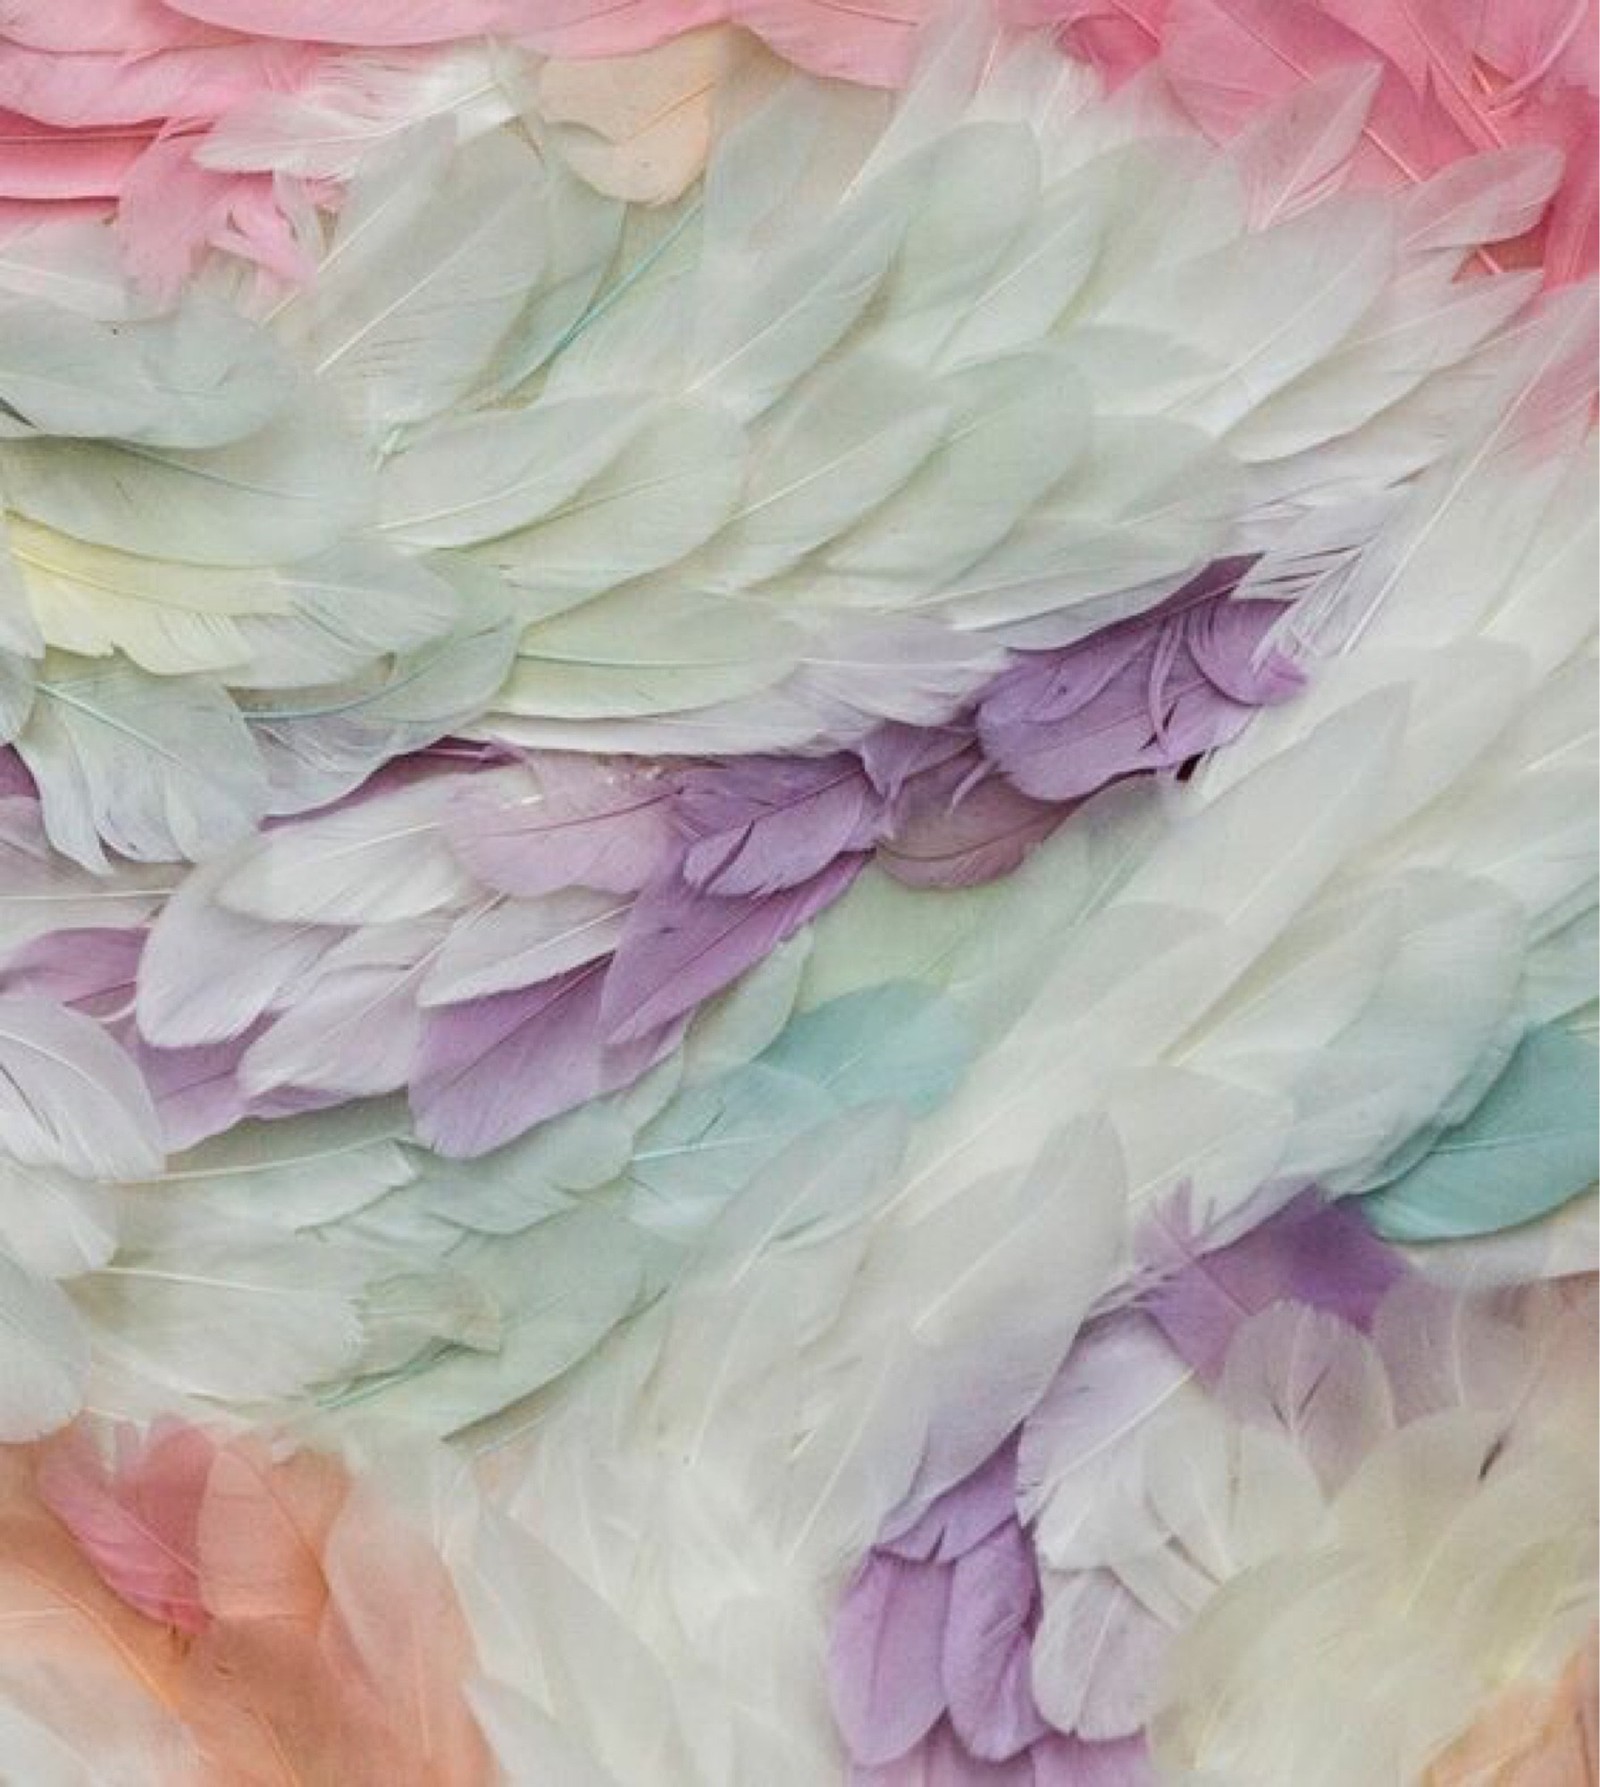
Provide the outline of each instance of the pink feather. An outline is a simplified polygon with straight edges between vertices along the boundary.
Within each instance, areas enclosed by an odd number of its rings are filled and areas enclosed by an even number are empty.
[[[218,31],[186,18],[160,0],[93,0],[92,4],[62,5],[62,0],[5,0],[0,9],[0,37],[35,49],[76,54],[103,50],[134,56],[181,45],[220,41]]]
[[[925,0],[733,0],[731,19],[758,34],[778,54],[813,73],[877,87],[899,87],[910,74],[920,24],[930,11]]]
[[[180,48],[132,57],[121,51],[66,55],[33,49],[0,40],[0,106],[46,124],[76,129],[151,121],[189,123],[214,119],[229,107],[262,90],[289,88],[305,77],[318,60],[318,52],[297,44],[247,42]]]
[[[191,158],[192,141],[174,136],[155,143],[129,172],[122,185],[117,227],[130,274],[157,297],[170,298],[189,280],[208,246],[222,248],[253,261],[281,281],[294,284],[310,278],[315,266],[308,250],[297,241],[291,225],[274,199],[270,176],[219,173],[199,167]]]
[[[116,1431],[114,1457],[108,1464],[99,1458],[86,1431],[73,1428],[43,1449],[37,1479],[41,1497],[69,1531],[106,1585],[136,1611],[188,1633],[203,1632],[209,1620],[201,1594],[198,1554],[200,1512],[216,1450],[201,1430],[164,1422],[142,1439],[129,1427]]]
[[[56,129],[10,112],[0,111],[0,198],[35,201],[66,201],[113,198],[119,191],[129,171],[153,140],[150,131],[130,127],[79,133]],[[25,213],[18,222],[44,220]],[[44,215],[56,215],[52,206]]]
[[[1467,9],[1449,0],[1002,0],[1005,14],[1014,24],[1058,24],[1066,51],[1094,64],[1114,86],[1156,59],[1172,92],[1196,123],[1216,141],[1230,140],[1262,110],[1311,81],[1367,64],[1379,71],[1378,88],[1353,168],[1358,179],[1373,184],[1415,183],[1475,151],[1529,144],[1558,147],[1566,157],[1566,177],[1543,225],[1512,248],[1494,251],[1494,265],[1543,264],[1549,285],[1584,277],[1596,264],[1596,166],[1600,137],[1596,114],[1595,0],[1488,0]]]
[[[188,18],[250,35],[367,47],[386,47],[450,41],[502,28],[508,8],[504,0],[165,0],[172,10]]]
[[[544,55],[578,59],[627,55],[647,50],[694,29],[728,23],[734,11],[733,0],[503,0],[501,28]]]

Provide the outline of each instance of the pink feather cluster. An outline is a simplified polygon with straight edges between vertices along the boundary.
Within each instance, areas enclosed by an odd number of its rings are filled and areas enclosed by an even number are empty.
[[[290,283],[308,278],[315,209],[338,204],[340,183],[277,170],[241,170],[209,149],[221,127],[260,116],[342,66],[359,87],[362,57],[378,55],[424,73],[430,60],[486,36],[539,57],[629,58],[702,28],[737,26],[807,72],[870,86],[897,88],[910,75],[920,30],[940,9],[924,0],[528,0],[97,0],[93,6],[65,7],[52,0],[10,0],[0,11],[0,238],[49,217],[115,214],[130,269],[158,297],[177,291],[209,248],[233,253]],[[1268,105],[1322,74],[1368,62],[1382,72],[1357,171],[1372,183],[1410,184],[1478,150],[1530,145],[1554,146],[1566,159],[1562,187],[1539,229],[1495,258],[1503,264],[1542,264],[1551,285],[1582,277],[1596,266],[1597,132],[1592,56],[1596,0],[1491,0],[1465,11],[1446,0],[1412,0],[1397,6],[1365,0],[998,0],[1002,15],[1017,26],[1059,25],[1063,47],[1119,84],[1152,61],[1184,112],[1214,140],[1231,138]]]
[[[1475,152],[1533,145],[1553,146],[1566,158],[1562,185],[1538,229],[1495,257],[1498,264],[1542,265],[1552,286],[1586,277],[1597,265],[1597,156],[1600,152],[1593,45],[1598,27],[1594,0],[1291,0],[1002,0],[1002,11],[1017,26],[1057,25],[1064,50],[1093,64],[1116,86],[1153,63],[1182,110],[1214,141],[1230,140],[1265,108],[1318,77],[1359,64],[1377,65],[1379,84],[1355,172],[1370,185],[1409,185]]]
[[[53,1671],[81,1697],[80,1718],[118,1717],[139,1732],[150,1762],[164,1782],[258,1782],[264,1755],[274,1758],[273,1778],[340,1782],[346,1787],[474,1787],[493,1778],[486,1748],[461,1691],[470,1645],[449,1576],[434,1546],[332,1457],[275,1445],[261,1436],[229,1437],[176,1421],[159,1421],[142,1436],[129,1427],[102,1433],[82,1422],[40,1446],[0,1450],[0,1602],[9,1612],[0,1661]]]
[[[272,175],[209,170],[198,153],[219,122],[266,95],[294,92],[312,77],[330,52],[310,43],[224,31],[161,0],[97,0],[94,5],[62,7],[53,0],[9,0],[0,13],[0,235],[53,218],[116,214],[130,271],[155,292],[169,293],[188,277],[207,246],[233,252],[290,281],[308,277],[312,264],[294,220],[312,196]]]
[[[871,6],[841,6],[837,0],[635,0],[622,8],[603,0],[93,0],[93,4],[63,5],[57,0],[9,0],[0,10],[0,239],[51,218],[115,216],[130,272],[158,298],[177,292],[209,249],[237,255],[285,282],[309,278],[315,210],[338,204],[341,184],[278,170],[242,171],[214,152],[220,128],[270,116],[270,108],[342,67],[358,87],[366,54],[421,76],[449,48],[489,35],[544,57],[626,57],[706,26],[738,23],[795,65],[868,85],[898,86],[908,74],[924,0],[882,0]]]

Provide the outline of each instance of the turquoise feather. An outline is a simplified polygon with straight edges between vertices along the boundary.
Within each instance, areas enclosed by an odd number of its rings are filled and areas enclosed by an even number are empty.
[[[1593,1044],[1558,1024],[1529,1033],[1489,1092],[1465,1121],[1444,1133],[1426,1156],[1381,1190],[1362,1199],[1363,1211],[1379,1235],[1397,1242],[1427,1241],[1492,1233],[1543,1217],[1595,1183],[1600,1174],[1600,1134],[1597,1130],[1596,1074],[1600,1056]]]

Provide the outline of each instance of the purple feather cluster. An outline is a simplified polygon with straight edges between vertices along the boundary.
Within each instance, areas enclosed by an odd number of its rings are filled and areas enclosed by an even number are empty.
[[[1245,565],[1237,560],[1216,564],[1159,608],[1061,649],[1019,655],[964,715],[939,728],[883,725],[851,749],[816,757],[767,756],[659,764],[549,754],[535,760],[538,794],[507,798],[492,756],[441,772],[439,755],[393,765],[331,814],[412,793],[429,805],[406,817],[441,835],[445,874],[477,883],[473,897],[400,923],[262,925],[248,905],[230,909],[225,876],[208,914],[195,901],[147,926],[62,931],[34,940],[0,969],[0,993],[49,997],[98,1019],[142,1069],[161,1114],[168,1148],[178,1151],[247,1117],[269,1118],[407,1088],[419,1139],[445,1156],[479,1156],[545,1120],[631,1083],[674,1049],[693,1014],[841,896],[871,859],[914,887],[967,886],[1007,873],[1090,793],[1126,776],[1174,770],[1237,734],[1255,708],[1291,697],[1301,678],[1265,641],[1282,605],[1229,599]],[[232,1004],[227,1034],[150,1022],[146,982],[158,957],[174,972],[169,930],[189,952],[211,924],[219,954],[255,958],[257,998]],[[364,1039],[315,1084],[273,1076],[270,1065],[290,1035],[360,1019]],[[429,991],[429,964],[468,946],[483,971],[438,995]],[[291,874],[296,830],[325,816],[272,826],[243,853],[282,848]]]
[[[1357,1214],[1305,1190],[1232,1244],[1204,1254],[1182,1190],[1141,1236],[1138,1302],[1090,1321],[1033,1416],[987,1461],[903,1530],[890,1526],[846,1590],[836,1619],[829,1665],[834,1708],[860,1787],[1148,1787],[1155,1779],[1143,1734],[1172,1632],[1109,1569],[1056,1572],[1054,1616],[1061,1628],[1051,1661],[1058,1680],[1035,1692],[1032,1649],[1041,1624],[1041,1564],[1022,1511],[1039,1480],[1061,1479],[1138,1428],[1143,1415],[1191,1378],[1218,1394],[1222,1365],[1238,1332],[1253,1317],[1280,1304],[1318,1311],[1367,1334],[1384,1299],[1409,1278],[1401,1256],[1374,1237]]]

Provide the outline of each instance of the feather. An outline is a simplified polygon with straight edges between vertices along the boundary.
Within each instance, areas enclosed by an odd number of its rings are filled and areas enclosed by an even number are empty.
[[[614,895],[575,887],[534,900],[504,899],[470,911],[455,924],[418,983],[417,995],[423,1005],[446,1006],[558,976],[611,953],[620,940],[629,906]]]
[[[730,302],[702,309],[689,357],[689,392],[710,388],[743,421],[760,415],[842,337],[863,310],[883,276],[896,244],[900,222],[889,206],[889,192],[869,190],[854,207],[846,207],[809,242],[783,256]],[[715,244],[707,244],[708,261],[714,266]]]
[[[39,785],[44,823],[54,846],[91,869],[107,867],[101,840],[123,855],[143,862],[206,856],[239,839],[262,814],[265,792],[263,773],[238,714],[220,692],[199,679],[153,679],[125,664],[105,668],[63,654],[46,660],[34,710],[16,745]]]
[[[669,403],[646,413],[645,421],[603,469],[529,527],[489,543],[479,556],[502,572],[514,590],[526,590],[527,619],[554,613],[674,563],[710,539],[732,512],[742,480],[746,441],[736,423],[720,407]],[[618,532],[618,517],[627,517],[627,535]]]
[[[30,1275],[54,1279],[68,1278],[110,1260],[117,1244],[116,1204],[111,1190],[52,1168],[30,1167],[9,1158],[0,1169],[0,1250]]]
[[[309,558],[330,548],[364,518],[370,502],[370,474],[349,442],[314,406],[291,399],[278,418],[239,441],[210,450],[44,439],[0,441],[0,461],[11,506],[45,525],[89,542],[155,558],[178,556],[191,562],[245,565]]]
[[[90,1369],[88,1344],[61,1289],[48,1281],[30,1276],[0,1254],[0,1326],[6,1334],[7,1367],[4,1388],[0,1390],[0,1434],[8,1443],[34,1439],[67,1423],[80,1406]]]
[[[287,284],[298,284],[311,276],[313,262],[305,242],[305,218],[279,208],[279,195],[266,176],[220,174],[194,163],[181,136],[154,142],[130,169],[122,184],[114,227],[131,277],[157,300],[168,301],[194,277],[209,248],[225,249],[257,263],[263,273]]]
[[[838,358],[774,413],[773,424],[753,461],[741,504],[719,534],[710,556],[714,576],[753,582],[777,575],[885,503],[946,440],[950,416],[921,380],[864,354]]]
[[[142,1212],[139,1225],[130,1224],[115,1262],[72,1282],[70,1299],[92,1336],[96,1375],[128,1373],[148,1409],[192,1396],[247,1402],[297,1394],[310,1384],[347,1373],[357,1358],[362,1336],[356,1297],[371,1265],[351,1248],[324,1247],[310,1255],[264,1224],[209,1224],[204,1215],[173,1206]]]
[[[543,264],[539,163],[531,149],[505,133],[492,133],[453,157],[438,183],[420,182],[421,202],[406,205],[404,233],[371,222],[385,195],[382,186],[368,205],[351,202],[310,297],[297,306],[319,377],[344,393],[355,414],[375,435],[398,424],[427,420],[466,392],[517,315]]]
[[[148,131],[136,129],[94,135],[86,141],[18,116],[0,114],[7,152],[0,180],[0,193],[7,199],[29,201],[16,218],[26,226],[63,212],[100,217],[151,140]]]
[[[1269,7],[1256,0],[1173,0],[1163,35],[1162,62],[1184,106],[1209,133],[1226,136],[1248,119],[1251,107],[1335,66],[1371,62],[1374,46],[1323,8],[1293,0],[1290,5]],[[1413,178],[1466,147],[1454,126],[1425,112],[1396,71],[1386,68],[1364,134],[1364,153],[1391,175]]]
[[[12,546],[26,601],[49,644],[82,655],[105,656],[117,649],[157,675],[208,671],[240,685],[269,686],[324,681],[343,670],[362,670],[383,652],[423,645],[451,628],[459,606],[453,589],[421,567],[372,547],[337,548],[300,565],[271,570],[254,567],[232,571],[150,559],[90,545],[19,518],[12,528]]]
[[[404,1087],[423,1031],[416,995],[424,965],[443,939],[444,926],[423,919],[360,931],[333,946],[303,984],[295,1003],[252,1041],[237,1062],[237,1083],[247,1099],[259,1102],[285,1089],[346,1097],[383,1094]]]
[[[612,983],[603,960],[580,966],[531,986],[425,1012],[412,1081],[412,1107],[420,1139],[441,1152],[469,1158],[489,1151],[536,1123],[629,1082],[664,1055],[678,1037],[670,1017],[634,1027],[626,1039],[607,1033],[603,990]]]
[[[224,307],[192,297],[170,315],[135,321],[104,322],[26,297],[8,295],[0,306],[4,321],[4,348],[0,352],[0,389],[7,411],[0,432],[25,438],[29,433],[137,441],[149,446],[198,449],[224,446],[264,428],[288,401],[293,373],[267,336]]]
[[[1547,146],[1529,145],[1525,147],[1500,149],[1455,163],[1419,185],[1406,203],[1403,227],[1405,245],[1427,249],[1460,248],[1522,236],[1535,227],[1559,184],[1562,171],[1560,152]]]
[[[1498,1232],[1545,1215],[1592,1185],[1600,1171],[1592,1118],[1596,1054],[1591,1044],[1557,1025],[1530,1032],[1484,1099],[1463,1122],[1444,1132],[1420,1160],[1362,1202],[1362,1212],[1386,1240],[1419,1241]]]
[[[1061,1736],[1035,1748],[1035,1780],[1039,1787],[1149,1787],[1155,1777],[1143,1737],[1100,1743],[1087,1743]]]
[[[866,859],[847,853],[807,879],[774,893],[707,897],[673,885],[647,892],[633,905],[599,999],[598,1017],[603,1033],[613,1045],[639,1045],[729,983],[846,891]]]
[[[1030,1634],[1038,1593],[1037,1569],[1030,1541],[1013,1519],[1000,1526],[957,1562],[951,1574],[950,1605],[945,1624],[942,1670],[953,1731],[976,1757],[1001,1762],[1021,1753],[1046,1732],[1036,1707],[1030,1677]]]
[[[504,10],[503,0],[449,0],[443,9],[427,0],[411,0],[398,6],[371,0],[332,4],[327,0],[288,0],[288,4],[263,5],[260,0],[171,0],[169,10],[205,24],[272,37],[365,45],[428,43],[493,30]]]
[[[1232,1338],[1218,1388],[1219,1401],[1241,1420],[1284,1431],[1312,1464],[1326,1489],[1334,1491],[1393,1429],[1394,1417],[1387,1379],[1375,1348],[1360,1332],[1323,1311],[1279,1302],[1242,1322]]]
[[[466,1567],[457,1570],[477,1643],[481,1674],[468,1690],[475,1709],[495,1739],[496,1755],[504,1756],[498,1736],[510,1724],[529,1755],[562,1769],[559,1778],[580,1787],[616,1787],[635,1766],[683,1768],[684,1739],[666,1675],[659,1660],[622,1617],[544,1545],[491,1505],[484,1509]],[[602,1663],[615,1695],[629,1710],[626,1718],[597,1718],[584,1689]],[[546,1625],[536,1612],[547,1605],[562,1609],[554,1626]]]
[[[841,754],[833,757],[790,760],[755,756],[713,773],[688,771],[681,780],[674,812],[689,841],[680,872],[687,885],[702,893],[725,897],[768,895],[822,873],[840,854],[862,851],[874,842],[883,822],[880,803],[853,755]]]
[[[410,547],[435,548],[465,545],[511,533],[564,506],[614,459],[640,430],[645,416],[632,394],[606,393],[540,402],[520,410],[499,410],[444,420],[422,430],[382,464],[379,484],[380,528],[393,539]]]
[[[1017,1501],[1023,1517],[1038,1520],[1037,1540],[1042,1556],[1054,1564],[1093,1515],[1119,1454],[1154,1415],[1171,1404],[1181,1409],[1191,1371],[1147,1319],[1130,1312],[1099,1319],[1086,1327],[1047,1390],[1025,1420],[1019,1448]]]
[[[107,1462],[98,1458],[84,1429],[71,1429],[44,1450],[36,1477],[41,1499],[68,1529],[101,1578],[122,1600],[146,1617],[192,1635],[204,1630],[210,1619],[199,1589],[198,1528],[206,1478],[215,1448],[202,1432],[174,1423],[164,1429],[159,1423],[141,1443],[126,1429],[117,1431],[115,1456]]]
[[[957,575],[990,550],[1074,468],[1085,448],[1089,427],[1087,394],[1073,365],[1065,356],[1035,350],[967,366],[940,381],[938,389],[954,407],[937,448],[904,484],[827,547],[826,563],[836,578],[849,589],[882,587],[892,597],[902,590],[922,594],[937,578]]]
[[[161,891],[172,880],[172,871],[123,864],[110,882],[51,850],[38,801],[31,793],[0,795],[0,913],[8,943],[15,944],[55,927],[90,926],[119,922],[136,923],[159,905]]]
[[[153,1106],[132,1061],[89,1018],[38,999],[12,998],[0,1001],[0,1132],[6,1151],[25,1165],[58,1166],[89,1179],[137,1178],[158,1168],[162,1158],[159,1129]]]
[[[204,42],[216,34],[155,0],[109,0],[91,16],[61,17],[49,0],[8,0],[5,22],[8,37],[32,47],[76,54],[107,49],[140,52],[163,49],[182,43]]]
[[[1051,801],[1082,797],[1119,775],[1150,768],[1171,768],[1223,743],[1244,726],[1251,707],[1279,702],[1296,693],[1301,679],[1289,664],[1269,654],[1258,663],[1260,642],[1283,611],[1275,605],[1210,600],[1199,604],[1181,594],[1170,605],[1104,630],[1059,654],[1024,657],[985,692],[977,717],[986,754],[1026,794]]]
[[[713,114],[720,88],[749,74],[755,44],[725,28],[690,32],[636,54],[608,56],[605,60],[552,60],[538,71],[536,100],[539,118],[568,164],[598,190],[635,203],[658,205],[676,201],[702,173],[711,143]]]
[[[469,41],[450,46],[348,54],[321,54],[290,91],[257,90],[231,105],[191,147],[196,164],[210,171],[279,176],[275,195],[290,213],[296,188],[281,176],[348,184],[366,158],[428,117],[450,116],[464,138],[506,122],[515,109],[500,85],[507,71],[497,46]],[[318,198],[338,197],[333,188],[314,188]]]
[[[483,1247],[471,1263],[474,1279],[487,1290],[502,1311],[496,1346],[486,1351],[456,1345],[425,1361],[425,1369],[403,1370],[356,1384],[340,1401],[369,1402],[393,1420],[449,1435],[493,1419],[589,1356],[623,1319],[635,1311],[646,1295],[649,1252],[637,1230],[619,1221],[611,1211],[578,1209]]]
[[[1326,1204],[1307,1191],[1230,1243],[1211,1251],[1197,1251],[1185,1197],[1155,1220],[1138,1247],[1146,1269],[1161,1274],[1143,1295],[1142,1304],[1176,1353],[1207,1380],[1214,1382],[1242,1325],[1282,1302],[1291,1302],[1326,1314],[1359,1331],[1369,1329],[1385,1296],[1404,1276],[1404,1267],[1392,1250],[1375,1241],[1361,1220],[1347,1206]]]
[[[830,1660],[833,1704],[845,1739],[855,1759],[868,1765],[889,1763],[926,1736],[945,1709],[941,1652],[952,1589],[950,1574],[886,1555],[873,1555],[843,1601]]]
[[[875,1548],[912,1561],[951,1563],[966,1555],[1004,1523],[1014,1518],[1016,1510],[1016,1459],[1013,1446],[1000,1447],[980,1468],[931,1504],[915,1523],[896,1531],[894,1522]]]
[[[1344,182],[1383,78],[1381,67],[1353,65],[1329,70],[1272,105],[1242,130],[1231,146],[1230,157],[1243,187],[1249,221],[1256,227],[1265,227],[1314,203]]]
[[[617,893],[636,894],[665,866],[675,841],[668,810],[675,786],[668,780],[628,766],[548,756],[538,762],[536,788],[512,800],[493,799],[488,788],[467,787],[458,810],[444,817],[451,846],[478,879],[499,892],[531,898],[554,893],[570,885]]]
[[[264,85],[290,85],[308,58],[302,46],[221,40],[208,44],[166,46],[154,53],[130,57],[120,48],[106,52],[80,48],[65,57],[10,41],[0,47],[0,106],[52,125],[71,127],[129,124],[176,115],[201,119],[226,108],[234,99]]]
[[[1580,1780],[1595,1773],[1600,1760],[1593,1715],[1595,1660],[1592,1642],[1573,1657],[1556,1683],[1548,1687],[1518,1682],[1501,1694],[1465,1735],[1431,1762],[1423,1787],[1465,1787],[1476,1778],[1502,1780],[1510,1787],[1551,1787],[1563,1779]]]
[[[991,1208],[981,1213],[972,1200],[953,1199],[904,1231],[898,1242],[909,1270],[918,1269],[929,1289],[906,1323],[929,1358],[941,1391],[909,1505],[916,1506],[956,1482],[985,1458],[1038,1400],[1056,1373],[1094,1294],[1088,1287],[1105,1271],[1120,1240],[1122,1167],[1115,1139],[1094,1119],[1055,1130],[1023,1172],[995,1175]],[[1031,1281],[1055,1287],[1037,1302],[1004,1294],[999,1287]],[[987,1311],[982,1345],[974,1345],[980,1311]]]
[[[299,693],[297,697],[259,697],[240,706],[265,765],[273,812],[294,813],[329,803],[353,791],[384,763],[407,752],[420,751],[469,723],[503,681],[512,658],[514,636],[503,615],[491,605],[434,642],[392,658],[344,683]]]
[[[865,10],[839,4],[841,0],[735,0],[732,9],[736,22],[760,35],[777,53],[819,75],[889,87],[901,85],[910,67],[918,29],[927,11],[923,0],[884,0],[883,4]]]
[[[1041,1712],[1057,1730],[1095,1744],[1111,1743],[1139,1735],[1154,1706],[1156,1684],[1170,1635],[1166,1626],[1147,1611],[1109,1569],[1044,1575],[1043,1616],[1032,1645],[1032,1686]]]
[[[302,925],[265,927],[228,912],[213,900],[213,890],[229,866],[225,861],[188,877],[152,927],[140,965],[136,1007],[140,1033],[160,1047],[185,1048],[223,1041],[243,1034],[276,1001],[280,990],[306,972],[338,938],[335,930]]]
[[[876,858],[896,880],[915,888],[949,888],[973,886],[1013,872],[1030,851],[1058,828],[1067,813],[1060,807],[1038,802],[968,758],[957,758],[912,778],[897,798],[890,834],[880,843]]]
[[[322,1633],[322,1648],[334,1681],[360,1685],[375,1704],[395,1770],[410,1768],[445,1781],[481,1779],[491,1767],[485,1746],[461,1692],[461,1679],[472,1657],[472,1643],[451,1579],[431,1534],[417,1531],[375,1484],[358,1481],[329,1535],[324,1567],[337,1620]],[[316,1745],[311,1756],[326,1754],[326,1745]]]
[[[735,602],[681,591],[672,583],[641,582],[525,631],[508,682],[495,701],[508,718],[494,722],[498,734],[536,746],[566,747],[570,741],[541,721],[601,721],[578,730],[578,743],[627,751],[637,744],[604,723],[610,715],[686,713],[691,730],[703,709],[748,696],[767,696],[800,659],[803,641],[785,619]]]
[[[1107,321],[1176,339],[1194,355],[1194,375],[1169,382],[1166,407],[1180,419],[1219,431],[1240,420],[1258,403],[1302,373],[1342,340],[1380,292],[1388,275],[1393,250],[1373,200],[1337,197],[1307,214],[1245,239],[1245,250],[1216,249],[1144,281],[1108,314]]]
[[[393,1508],[331,1459],[250,1436],[225,1440],[169,1422],[142,1448],[124,1429],[111,1475],[96,1484],[92,1434],[82,1428],[45,1454],[36,1476],[26,1453],[8,1468],[5,1501],[7,1603],[48,1621],[55,1694],[7,1667],[8,1686],[21,1687],[26,1707],[72,1723],[58,1684],[73,1679],[114,1708],[118,1733],[129,1735],[129,1779],[146,1779],[146,1762],[171,1778],[200,1765],[248,1778],[257,1773],[264,1742],[278,1765],[303,1772],[328,1760],[349,1778],[401,1778],[418,1757],[442,1779],[480,1779],[487,1762],[459,1689],[465,1662],[460,1613],[435,1550]],[[171,1539],[193,1574],[168,1595],[138,1560],[139,1549]],[[173,1499],[163,1530],[139,1529],[141,1493],[159,1482]],[[97,1775],[116,1750],[116,1737],[95,1745],[88,1765]],[[182,1609],[188,1629],[180,1643],[159,1615]],[[153,1713],[178,1726],[155,1742]],[[46,1498],[68,1516],[63,1526],[45,1514]]]
[[[228,910],[277,924],[364,925],[416,919],[469,895],[473,887],[447,850],[441,828],[451,784],[434,779],[395,789],[261,836],[233,854],[214,881],[214,898]]]

